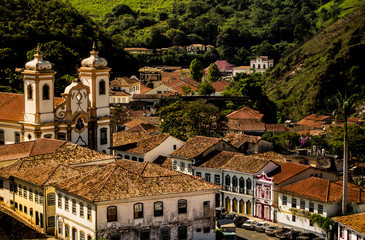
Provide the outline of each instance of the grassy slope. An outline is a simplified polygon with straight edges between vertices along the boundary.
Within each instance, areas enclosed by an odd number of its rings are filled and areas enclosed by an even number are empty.
[[[280,61],[278,65],[269,73],[265,76],[266,84],[266,90],[271,100],[276,102],[283,116],[290,119],[297,120],[311,113],[317,113],[328,106],[326,99],[337,92],[337,90],[341,90],[354,88],[356,84],[360,85],[360,89],[364,89],[364,83],[359,80],[361,76],[361,71],[356,72],[352,70],[354,67],[360,69],[364,67],[360,56],[365,47],[365,19],[364,8],[352,13],[345,17],[340,19],[326,28],[298,47]],[[354,83],[344,79],[351,74],[353,74]]]
[[[106,13],[110,13],[113,7],[117,6],[119,4],[124,4],[130,6],[134,10],[140,10],[151,11],[163,8],[171,8],[174,0],[87,0],[89,1],[81,0],[63,0],[70,2],[75,8],[81,12],[86,13],[94,18],[98,18],[103,17]]]

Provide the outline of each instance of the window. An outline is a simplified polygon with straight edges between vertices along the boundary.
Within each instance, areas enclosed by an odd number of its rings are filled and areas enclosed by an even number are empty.
[[[221,175],[215,174],[214,179],[214,183],[216,184],[220,184],[220,176]]]
[[[4,184],[3,179],[0,179],[0,187],[1,189],[4,188]]]
[[[14,205],[15,209],[18,209],[18,204],[19,203],[15,202],[15,207]]]
[[[27,187],[25,186],[23,186],[23,196],[26,200],[27,198],[28,192],[27,191]]]
[[[143,162],[145,160],[142,158],[138,158],[139,163],[140,162]]]
[[[211,207],[210,206],[210,201],[204,201],[203,204],[203,209]]]
[[[305,209],[305,202],[306,201],[302,200],[300,202],[300,209]]]
[[[176,150],[177,149],[177,145],[175,143],[173,146],[173,150]]]
[[[19,210],[22,211],[23,211],[23,205],[21,204],[19,204]]]
[[[235,175],[232,179],[232,183],[233,189],[232,189],[235,193],[237,191],[238,181],[237,177]]]
[[[143,218],[143,204],[141,203],[138,203],[134,204],[134,218]]]
[[[180,168],[181,170],[185,170],[185,163],[184,162],[180,162]]]
[[[48,194],[47,195],[47,200],[48,206],[54,206],[55,204],[55,193],[50,193]]]
[[[252,68],[255,68],[255,64],[254,65],[253,63]]]
[[[209,233],[210,231],[210,227],[204,227],[203,230],[204,233]]]
[[[178,229],[178,240],[186,240],[187,238],[187,227],[185,226],[180,226]]]
[[[35,203],[38,203],[39,195],[38,196],[38,191],[36,190],[34,191],[35,199]]]
[[[55,227],[55,217],[54,216],[50,216],[49,218],[48,216],[48,227]]]
[[[84,215],[84,206],[83,202],[80,202],[79,206],[80,204],[80,217],[82,217],[83,219]]]
[[[92,214],[92,209],[90,205],[88,205],[87,208],[87,219],[91,221],[92,221],[92,215],[91,212]]]
[[[9,188],[10,192],[14,192],[14,187],[13,182],[10,182],[9,184]],[[0,181],[4,181],[2,180],[0,180]]]
[[[65,227],[65,237],[68,238],[69,238],[69,225],[66,224]]]
[[[309,212],[314,212],[314,203],[309,203]]]
[[[5,143],[5,135],[3,130],[0,130],[0,145],[4,145]]]
[[[163,202],[155,202],[154,205],[154,215],[155,217],[162,216],[163,216]]]
[[[69,211],[69,201],[68,197],[65,197],[65,201],[64,205],[65,203],[64,209],[67,211]]]
[[[109,206],[107,209],[107,221],[110,222],[117,221],[117,207],[115,206]]]
[[[58,194],[58,208],[62,209],[62,195],[60,194]]]
[[[174,159],[172,163],[172,167],[175,171],[177,168],[177,161],[175,160]]]
[[[242,176],[239,180],[239,191],[240,193],[244,193],[245,183],[244,177],[243,179]]]
[[[130,159],[130,156],[129,155],[125,155],[125,157],[124,158],[128,160]]]
[[[323,214],[323,205],[318,205],[318,214]]]
[[[108,143],[107,132],[107,128],[101,128],[100,131],[100,144],[103,145]]]
[[[72,213],[75,214],[76,214],[76,200],[74,199],[72,199]]]
[[[292,215],[292,222],[296,222],[296,216],[294,215]]]
[[[133,156],[132,155],[132,160],[135,161],[137,161],[137,157]]]
[[[140,235],[140,240],[150,240],[150,231],[148,230],[142,230],[141,234]]]
[[[192,172],[192,164],[190,162],[188,165],[188,171],[191,172]]]
[[[41,192],[39,192],[39,203],[42,204],[43,204],[43,193]]]
[[[225,179],[226,190],[229,190],[230,184],[230,177],[231,176],[227,175],[226,174]]]
[[[183,199],[182,199],[178,201],[178,212],[179,214],[186,213],[187,213],[187,200]]]
[[[292,198],[292,208],[296,208],[297,206],[297,202],[295,198]]]
[[[43,85],[42,90],[42,96],[43,100],[48,100],[50,99],[49,92],[50,92],[50,88],[49,88],[48,84],[44,84],[46,85]]]
[[[209,173],[205,173],[205,181],[210,182],[211,178],[211,174]]]
[[[33,91],[32,86],[30,83],[27,88],[27,98],[28,100],[32,100],[33,98]]]
[[[33,216],[33,208],[30,208],[30,216]]]
[[[22,186],[20,183],[18,186],[18,193],[21,198],[22,196]]]
[[[287,203],[287,196],[283,196],[282,205],[286,205]]]
[[[85,233],[82,231],[80,231],[80,240],[85,240]]]
[[[28,207],[24,206],[24,213],[27,214],[28,210],[27,212],[27,208]]]
[[[196,176],[198,177],[201,177],[201,172],[196,172]]]
[[[105,81],[103,80],[102,79],[99,83],[99,95],[105,95],[106,94],[106,90]]]
[[[168,228],[162,228],[160,232],[160,240],[170,240],[170,229]]]
[[[58,140],[61,140],[65,141],[66,139],[66,134],[64,133],[58,133]]]
[[[19,143],[20,141],[20,133],[19,132],[15,132],[14,135],[14,141],[15,143]]]
[[[58,221],[58,234],[61,235],[62,235],[63,231],[62,227],[63,225],[62,221]]]

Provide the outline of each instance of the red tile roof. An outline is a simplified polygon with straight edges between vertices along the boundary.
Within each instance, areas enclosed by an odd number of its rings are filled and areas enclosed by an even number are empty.
[[[172,156],[181,157],[185,158],[192,159],[199,156],[199,155],[203,153],[207,150],[215,145],[220,141],[221,141],[221,138],[216,138],[200,136],[195,136],[197,137],[189,138],[188,140],[185,144],[177,150],[171,153],[170,155]]]
[[[308,165],[299,164],[297,163],[287,162],[281,166],[281,172],[273,176],[274,178],[274,182],[275,184],[279,184],[289,179],[306,170],[310,168],[310,166]]]
[[[220,81],[213,82],[212,85],[215,90],[215,92],[222,92],[225,88],[225,87],[229,85],[229,82],[225,80],[218,80]]]
[[[223,138],[225,139],[231,143],[231,144],[237,148],[241,147],[243,144],[247,142],[252,143],[258,143],[262,138],[262,137],[250,135],[233,133],[231,133],[227,135]]]
[[[87,173],[80,176],[61,181],[50,183],[55,187],[79,196],[94,202],[116,200],[129,199],[137,197],[161,195],[166,194],[174,194],[201,191],[215,191],[221,188],[220,186],[206,182],[197,177],[180,173],[160,166],[152,163],[143,163],[126,160],[120,160],[116,162],[109,164],[105,167],[98,170]]]
[[[24,115],[24,94],[9,93],[1,92],[0,93],[0,119],[2,120],[17,121],[23,121]],[[62,98],[54,98],[54,107],[63,102],[65,100]]]
[[[135,132],[142,131],[146,133],[151,134],[156,132],[160,130],[159,129],[157,126],[150,124],[146,123],[142,123],[138,125],[133,127],[126,130],[124,131]]]
[[[139,141],[143,139],[149,138],[150,136],[147,132],[143,131],[119,131],[121,132],[117,132],[113,133],[113,146],[118,146],[123,145],[125,144]]]
[[[135,79],[130,78],[126,77],[120,77],[115,79],[111,81],[110,80],[109,86],[112,87],[129,87],[134,86],[140,84],[140,82]]]
[[[238,120],[229,120],[227,125],[229,129],[239,131],[264,131],[266,130],[265,125],[266,124],[260,121],[261,120],[249,119],[242,119]]]
[[[129,122],[125,123],[124,122],[124,126],[129,127],[127,128],[131,128],[137,126],[142,123],[147,123],[147,122],[137,118],[134,119]]]
[[[244,107],[227,115],[227,118],[230,119],[250,119],[261,120],[264,115],[265,114],[261,114],[260,112],[249,107]]]
[[[342,224],[360,233],[365,235],[365,213],[361,213],[357,214],[350,215],[344,216],[334,217],[331,219]]]
[[[140,93],[143,94],[153,89],[151,88],[150,88],[142,84],[140,86]]]
[[[15,159],[50,153],[54,152],[60,147],[66,143],[65,141],[50,139],[41,138],[36,140],[32,141],[4,145],[0,145],[0,161],[10,160]]]
[[[220,168],[226,164],[232,157],[238,154],[243,155],[245,154],[234,152],[223,151],[218,154],[214,156],[210,159],[199,166],[199,167],[214,168]]]
[[[283,124],[266,124],[266,131],[273,132],[284,132],[288,131],[287,126]]]
[[[278,189],[276,191],[283,193],[290,194],[301,197],[318,201],[327,203],[332,202],[337,202],[341,201],[342,197],[342,182],[338,180],[328,180],[320,178],[312,177],[310,178],[296,182]],[[348,202],[355,203],[365,203],[365,189],[350,183],[349,182],[347,191],[348,193]]]
[[[228,71],[232,71],[232,70],[234,66],[234,65],[225,60],[217,60],[215,63],[220,71],[223,72]]]
[[[190,87],[194,92],[196,89],[196,85],[197,87],[198,83],[194,81],[196,83],[192,83],[190,80],[189,82],[182,80],[178,79],[180,80],[175,80],[165,84],[166,86],[170,87],[174,90],[178,92],[179,94],[183,94],[183,92],[182,87],[186,85],[190,86]]]
[[[130,96],[130,94],[123,91],[114,91],[110,89],[109,91],[109,95],[112,96]]]
[[[258,157],[253,155],[247,156],[243,154],[238,154],[234,156],[225,164],[220,168],[225,169],[247,173],[256,173],[260,171],[266,164],[270,162],[270,160]]]

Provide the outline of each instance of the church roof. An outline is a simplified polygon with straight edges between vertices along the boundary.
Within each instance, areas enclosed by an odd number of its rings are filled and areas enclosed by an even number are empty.
[[[10,93],[0,92],[0,120],[17,121],[23,121],[24,119],[24,94]],[[54,98],[54,107],[55,107],[60,103],[62,103],[64,99],[62,98]]]

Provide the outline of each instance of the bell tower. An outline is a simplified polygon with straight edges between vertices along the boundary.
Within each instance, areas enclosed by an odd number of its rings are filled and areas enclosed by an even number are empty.
[[[38,124],[49,123],[54,122],[54,76],[56,72],[52,70],[52,66],[51,63],[42,59],[42,54],[40,54],[40,49],[38,44],[36,54],[34,54],[34,59],[31,61],[26,63],[25,69],[22,73],[23,77],[24,89],[24,102],[25,106],[24,117],[24,123]]]

